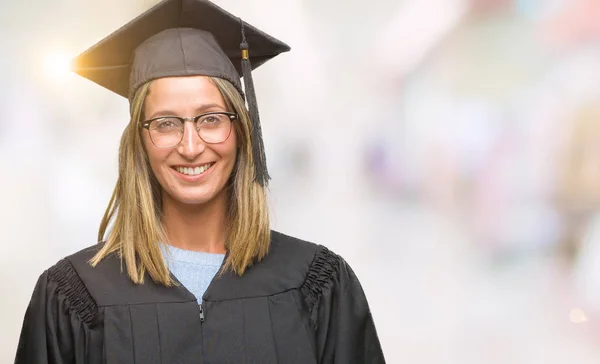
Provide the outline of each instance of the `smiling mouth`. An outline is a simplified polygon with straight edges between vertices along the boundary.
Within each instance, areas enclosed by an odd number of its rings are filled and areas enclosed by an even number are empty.
[[[216,163],[212,162],[196,167],[174,167],[173,169],[182,174],[190,176],[195,176],[203,173],[215,164]]]

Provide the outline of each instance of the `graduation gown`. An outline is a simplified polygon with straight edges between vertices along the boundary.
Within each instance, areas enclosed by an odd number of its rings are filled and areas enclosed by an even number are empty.
[[[102,364],[249,363],[274,363],[297,364],[326,363],[344,364],[385,363],[384,358],[364,293],[354,273],[343,259],[326,248],[272,231],[272,241],[269,254],[240,277],[230,271],[215,277],[199,304],[194,296],[184,286],[167,287],[154,283],[148,276],[143,285],[135,285],[122,270],[118,256],[109,256],[94,268],[87,262],[98,251],[98,245],[83,250],[60,261],[40,276],[26,312],[15,360],[15,364],[47,364],[70,363]]]

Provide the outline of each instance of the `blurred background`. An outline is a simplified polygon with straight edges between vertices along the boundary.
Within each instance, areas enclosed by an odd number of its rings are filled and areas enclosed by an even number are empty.
[[[346,258],[358,275],[368,297],[388,363],[459,364],[599,363],[600,344],[600,2],[593,0],[343,0],[216,0],[217,4],[291,45],[292,51],[273,60],[254,73],[272,182],[270,192],[274,229],[325,245]],[[24,313],[37,277],[57,260],[96,241],[97,229],[116,180],[118,139],[128,121],[127,101],[65,70],[67,61],[157,2],[153,0],[20,0],[0,0],[0,81],[0,172],[0,225],[2,249],[0,256],[0,363],[12,362]]]

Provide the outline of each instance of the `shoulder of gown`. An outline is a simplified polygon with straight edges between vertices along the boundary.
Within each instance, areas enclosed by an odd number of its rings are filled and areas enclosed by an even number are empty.
[[[70,263],[96,303],[100,306],[129,305],[149,303],[176,302],[190,302],[196,300],[194,296],[184,288],[180,286],[168,287],[155,283],[147,274],[143,284],[137,284],[133,283],[126,272],[125,265],[116,253],[110,254],[93,268],[89,263],[92,258],[103,245],[96,244],[67,257],[65,260]]]
[[[270,296],[299,288],[305,280],[318,246],[312,243],[286,235],[276,231],[271,231],[271,242],[268,254],[262,260],[251,265],[241,277],[230,270],[216,276],[204,295],[204,300],[213,302],[258,297]]]
[[[308,271],[304,282],[300,288],[310,315],[310,323],[315,333],[318,363],[353,364],[365,363],[378,364],[385,363],[384,357],[367,299],[360,283],[353,270],[344,259],[324,246],[318,246]]]
[[[71,263],[67,259],[63,259],[43,273],[38,279],[24,318],[15,360],[16,364],[80,363],[86,362],[85,341],[93,342],[97,333],[93,329],[100,323],[98,306]]]

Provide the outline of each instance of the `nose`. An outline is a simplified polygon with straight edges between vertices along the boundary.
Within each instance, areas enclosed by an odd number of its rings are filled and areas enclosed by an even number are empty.
[[[181,142],[178,146],[178,152],[188,160],[192,160],[194,159],[205,150],[205,145],[201,138],[200,138],[196,129],[195,123],[191,122],[184,122],[184,134]]]

